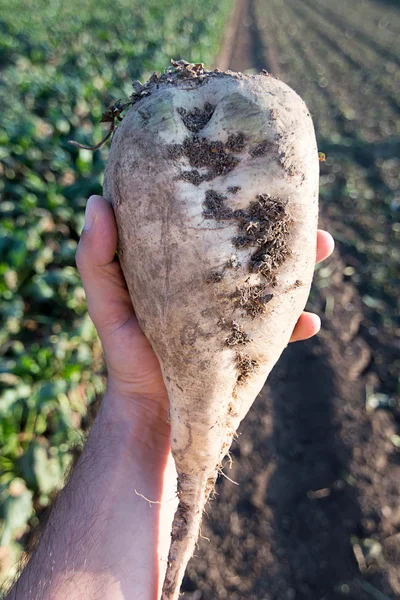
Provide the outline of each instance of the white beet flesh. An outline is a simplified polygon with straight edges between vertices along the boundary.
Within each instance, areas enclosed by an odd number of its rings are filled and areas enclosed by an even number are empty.
[[[195,72],[188,66],[154,80],[149,92],[129,110],[114,135],[105,177],[104,195],[113,205],[118,225],[120,260],[139,322],[159,358],[170,401],[171,445],[177,469],[179,505],[173,523],[168,563],[161,600],[176,600],[188,560],[194,551],[204,507],[236,430],[249,409],[290,338],[296,322],[307,301],[315,263],[318,202],[318,156],[312,120],[303,101],[287,85],[265,74],[249,76],[235,73]]]

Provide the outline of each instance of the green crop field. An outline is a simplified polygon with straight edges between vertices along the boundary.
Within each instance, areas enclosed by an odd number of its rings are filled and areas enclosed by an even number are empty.
[[[0,572],[13,574],[13,567],[31,527],[37,523],[37,513],[47,505],[62,481],[63,474],[70,460],[69,447],[82,443],[87,405],[102,391],[101,353],[94,330],[86,313],[84,294],[75,267],[74,255],[82,226],[86,198],[93,193],[101,193],[106,148],[94,153],[74,148],[67,143],[71,138],[87,144],[99,142],[106,129],[99,122],[104,108],[117,99],[130,97],[132,80],[145,80],[154,70],[166,68],[171,57],[211,63],[217,51],[232,0],[195,2],[154,0],[145,3],[134,0],[117,0],[111,4],[102,0],[60,1],[0,0],[0,103],[1,107],[0,152],[1,195],[0,212],[0,391]]]

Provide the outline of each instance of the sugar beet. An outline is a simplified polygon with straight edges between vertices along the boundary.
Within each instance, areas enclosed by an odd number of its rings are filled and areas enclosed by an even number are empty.
[[[161,600],[177,600],[182,577],[198,536],[203,509],[236,430],[286,345],[308,297],[315,262],[318,184],[318,157],[312,121],[304,103],[287,85],[265,74],[249,76],[231,72],[204,71],[202,65],[189,65],[182,61],[162,75],[155,74],[145,86],[139,87],[135,102],[115,132],[106,171],[104,193],[115,209],[119,233],[119,257],[140,325],[158,355],[170,401],[171,444],[178,474],[179,505],[174,519],[168,563]]]

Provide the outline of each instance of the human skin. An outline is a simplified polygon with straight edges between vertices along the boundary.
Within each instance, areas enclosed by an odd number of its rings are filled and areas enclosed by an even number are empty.
[[[99,411],[78,464],[56,502],[38,547],[5,600],[157,600],[161,589],[169,546],[169,535],[176,504],[176,474],[170,451],[168,415],[168,399],[158,361],[150,345],[138,325],[120,266],[116,257],[117,231],[112,209],[101,196],[92,196],[87,203],[85,225],[77,252],[77,263],[86,293],[88,309],[102,342],[108,374],[106,391]],[[306,339],[317,333],[320,327],[319,317],[310,313],[303,313],[294,329],[291,341]],[[329,256],[333,249],[333,239],[327,232],[319,231],[317,241],[317,263]]]

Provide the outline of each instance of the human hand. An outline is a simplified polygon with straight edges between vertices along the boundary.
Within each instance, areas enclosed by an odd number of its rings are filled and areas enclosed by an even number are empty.
[[[150,344],[140,328],[136,318],[120,264],[116,256],[117,244],[117,228],[112,207],[102,196],[91,196],[87,203],[84,228],[81,235],[76,255],[76,261],[85,291],[89,314],[96,328],[103,346],[108,375],[107,386],[114,397],[127,399],[128,403],[140,403],[141,407],[154,416],[164,415],[166,420],[168,408],[168,398],[158,360]]]
[[[304,311],[298,320],[291,337],[290,342],[300,341],[311,338],[319,332],[321,325],[321,321],[318,315]],[[329,232],[322,230],[318,230],[317,237],[316,264],[320,263],[331,255],[334,249],[334,239]]]
[[[125,397],[146,400],[146,410],[157,410],[161,407],[167,411],[168,399],[158,360],[149,342],[139,327],[119,262],[116,257],[117,241],[117,229],[112,207],[101,196],[92,196],[88,201],[86,210],[85,225],[78,248],[76,258],[77,264],[85,289],[89,313],[101,339],[108,371],[108,385],[114,392]],[[304,340],[316,334],[320,328],[320,318],[312,313],[303,312],[297,323],[290,341]],[[316,262],[321,262],[333,252],[334,243],[332,235],[319,229],[317,239],[317,251]]]

